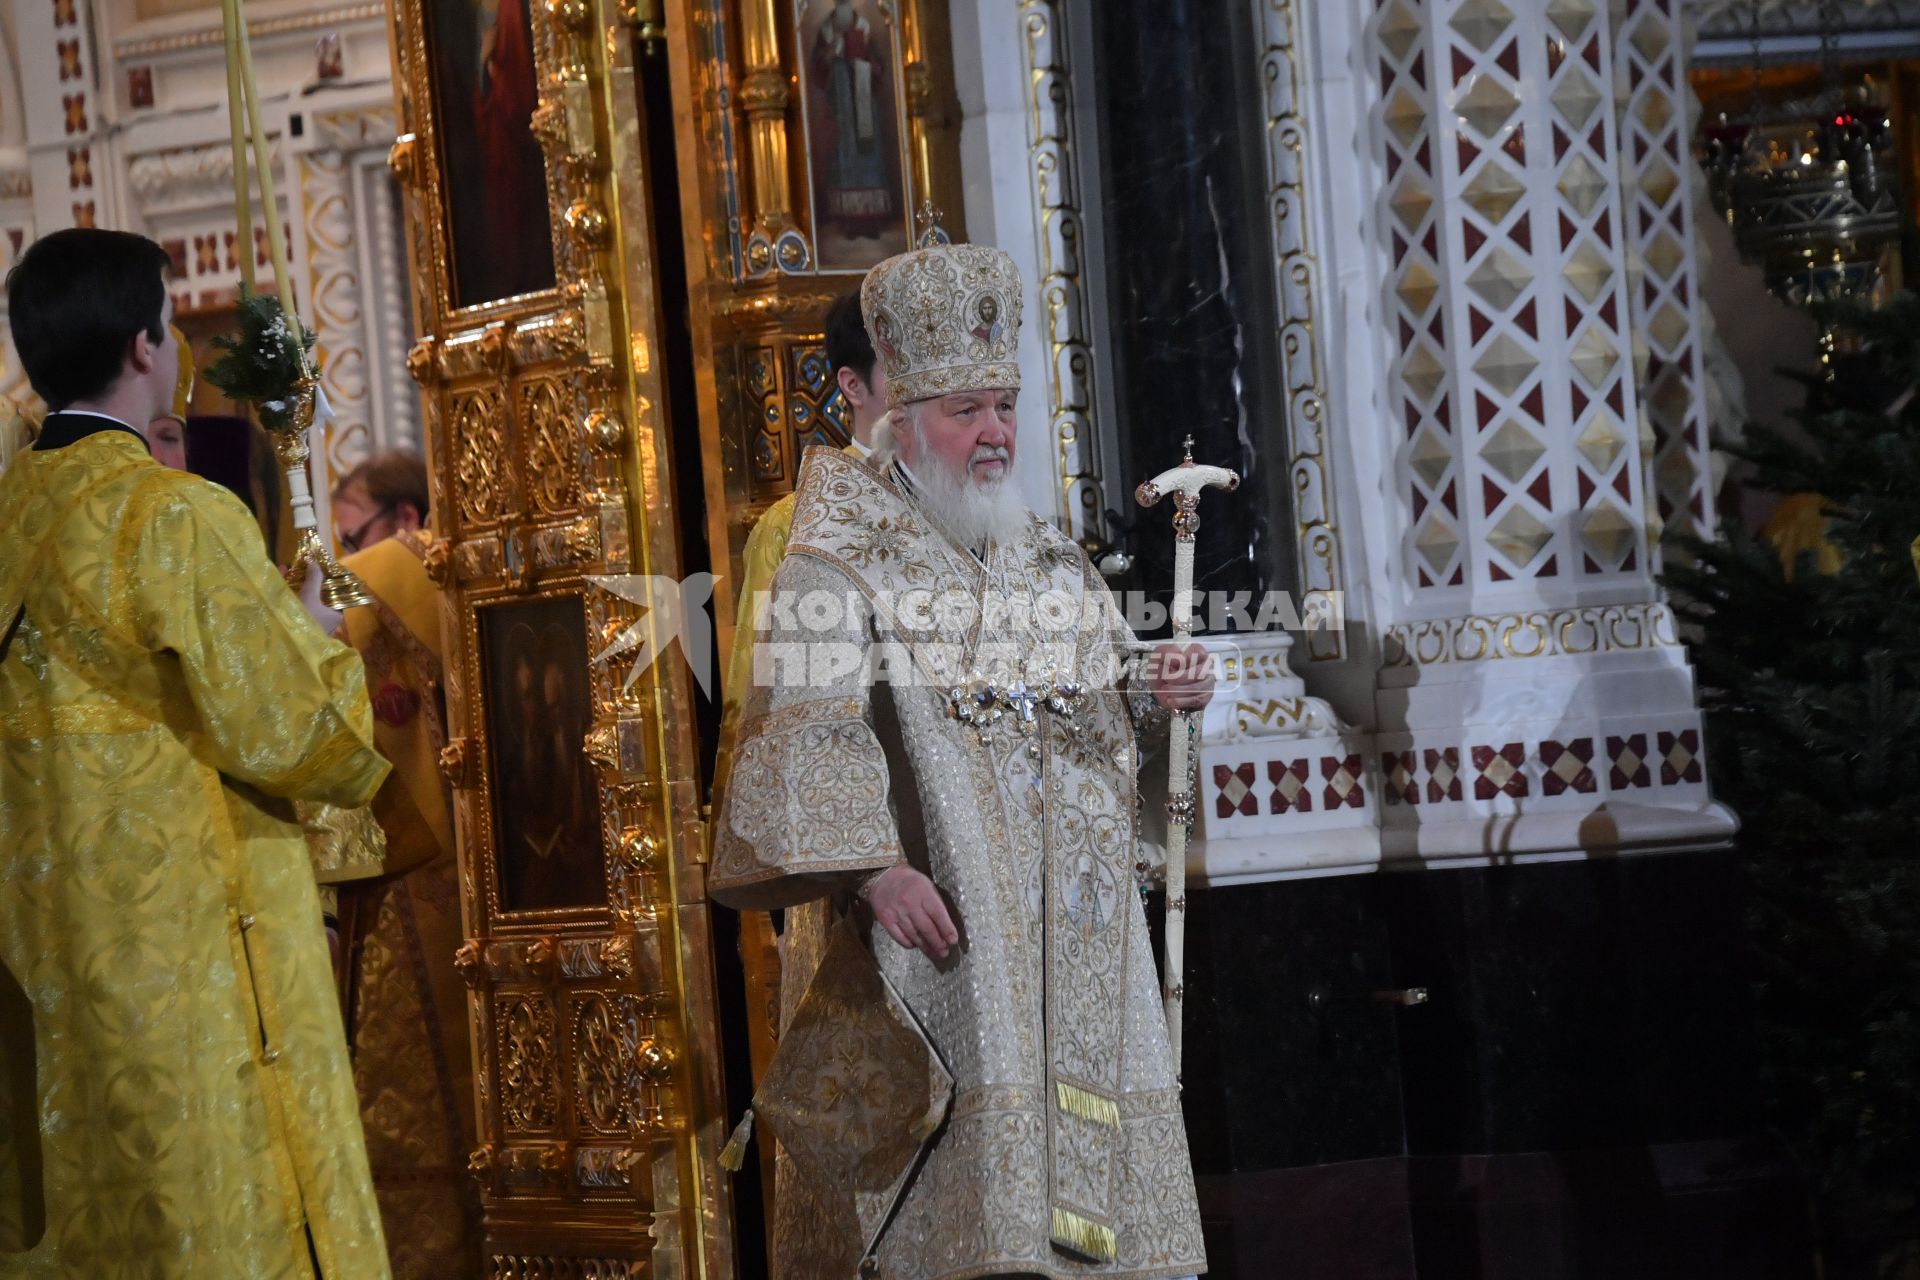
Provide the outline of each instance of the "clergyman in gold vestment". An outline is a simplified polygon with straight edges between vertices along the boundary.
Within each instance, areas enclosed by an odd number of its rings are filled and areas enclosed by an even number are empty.
[[[791,1019],[827,944],[832,905],[823,899],[788,909],[777,942],[768,913],[744,912],[741,918],[741,947],[747,970],[752,1058],[756,1074],[763,1073],[777,1035]],[[744,693],[751,683],[756,636],[777,569],[784,557],[792,523],[794,496],[790,492],[770,505],[754,524],[743,551],[734,636],[723,688],[724,707],[716,772],[716,803],[723,803]],[[865,457],[871,452],[872,432],[886,414],[886,375],[871,345],[856,288],[833,301],[824,319],[825,353],[847,412],[850,456]],[[776,1204],[780,1186],[798,1175],[770,1138],[761,1144],[762,1175],[773,1183]]]
[[[0,1278],[151,1276],[168,1280],[379,1280],[387,1271],[312,872],[290,800],[366,804],[389,770],[375,749],[360,659],[316,629],[267,557],[255,520],[225,489],[155,463],[139,430],[170,404],[175,379],[164,251],[143,237],[88,229],[54,232],[31,247],[7,279],[14,339],[35,390],[56,411],[0,481],[0,997]]]
[[[877,925],[867,941],[880,975],[951,1080],[951,1106],[926,1128],[924,1054],[901,1053],[898,1023],[871,1037],[869,1010],[834,1001],[873,982],[831,985],[832,956],[816,976],[795,1025],[828,1011],[825,1035],[785,1036],[771,1075],[815,1089],[816,1109],[785,1107],[781,1142],[796,1158],[858,1143],[893,1159],[925,1139],[924,1159],[902,1180],[782,1179],[774,1229],[778,1280],[852,1280],[867,1259],[886,1280],[965,1280],[993,1276],[1172,1278],[1204,1270],[1204,1253],[1175,1075],[1134,868],[1144,855],[1136,818],[1137,726],[1165,728],[1156,706],[1203,706],[1211,687],[1200,675],[1115,677],[1131,638],[1081,548],[1023,509],[1010,483],[1021,288],[1013,262],[993,249],[959,244],[914,251],[876,267],[862,288],[867,325],[887,372],[891,413],[871,461],[815,448],[803,462],[789,539],[760,639],[715,841],[709,887],[721,902],[760,909],[829,897]]]

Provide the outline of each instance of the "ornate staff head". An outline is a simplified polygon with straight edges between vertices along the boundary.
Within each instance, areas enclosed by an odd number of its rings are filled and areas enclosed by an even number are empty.
[[[1183,443],[1184,457],[1180,464],[1141,484],[1136,490],[1136,501],[1144,508],[1152,508],[1164,497],[1172,495],[1176,508],[1173,523],[1176,537],[1180,542],[1191,543],[1200,523],[1197,511],[1198,497],[1206,487],[1217,487],[1230,491],[1237,488],[1241,478],[1235,471],[1217,466],[1196,464],[1192,455],[1193,438],[1189,434]]]

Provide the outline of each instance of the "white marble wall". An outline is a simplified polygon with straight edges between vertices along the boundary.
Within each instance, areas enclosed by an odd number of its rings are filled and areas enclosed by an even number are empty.
[[[1697,287],[1694,281],[1677,0],[1327,0],[1247,0],[1259,50],[1268,175],[1290,417],[1266,433],[1294,468],[1303,588],[1341,591],[1348,625],[1343,634],[1223,640],[1237,678],[1207,718],[1199,761],[1203,829],[1191,869],[1217,883],[1360,870],[1403,861],[1456,865],[1688,848],[1726,840],[1733,820],[1710,799],[1693,676],[1654,578],[1663,517],[1700,527],[1712,520],[1705,462]],[[1084,101],[1084,85],[1046,93],[1057,33],[1073,4],[959,2],[954,14],[972,233],[1009,250],[1035,280],[1051,257],[1042,175],[1095,167],[1078,120],[1057,119]],[[1066,476],[1044,412],[1052,327],[1029,326],[1021,478],[1036,509],[1057,511]],[[1098,245],[1098,201],[1081,201],[1078,244]],[[1101,314],[1090,308],[1078,337],[1099,369]],[[1063,165],[1060,136],[1083,143]],[[1138,476],[1101,478],[1122,494]],[[1091,71],[1068,57],[1068,81]]]
[[[951,16],[956,85],[963,115],[961,146],[969,239],[1002,248],[1014,257],[1030,290],[1020,352],[1022,379],[1016,476],[1031,507],[1052,515],[1078,537],[1099,530],[1101,510],[1125,505],[1132,484],[1112,485],[1116,454],[1112,431],[1101,428],[1112,412],[1102,398],[1100,328],[1104,299],[1093,264],[1098,258],[1096,151],[1078,41],[1084,39],[1084,10],[1066,0],[952,0]]]

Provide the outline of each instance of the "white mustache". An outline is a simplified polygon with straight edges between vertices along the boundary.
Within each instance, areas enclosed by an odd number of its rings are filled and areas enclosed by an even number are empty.
[[[977,446],[969,461],[969,466],[975,465],[984,461],[996,460],[1006,465],[1010,460],[1009,450],[1004,446],[982,446]]]

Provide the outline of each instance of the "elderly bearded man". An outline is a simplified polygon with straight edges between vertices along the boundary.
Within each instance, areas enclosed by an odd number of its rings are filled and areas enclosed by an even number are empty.
[[[894,406],[873,460],[817,449],[807,453],[715,845],[711,891],[728,904],[765,909],[827,896],[885,930],[869,934],[881,1001],[897,998],[951,1081],[951,1103],[888,1136],[878,1118],[895,1097],[896,1040],[862,1036],[863,1002],[816,1000],[833,964],[824,964],[806,1003],[829,1011],[821,1033],[783,1036],[789,1078],[844,1079],[823,1096],[860,1098],[850,1110],[856,1139],[907,1152],[899,1177],[783,1179],[775,1213],[776,1273],[784,1280],[958,1280],[994,1276],[1178,1278],[1205,1269],[1179,1096],[1143,910],[1133,885],[1142,845],[1138,828],[1136,723],[1166,732],[1162,706],[1202,707],[1211,693],[1204,663],[1117,680],[1116,669],[1134,646],[1104,586],[1079,547],[1022,507],[1011,484],[1021,284],[1010,258],[985,246],[955,245],[913,251],[873,269],[862,302]],[[830,1153],[847,1145],[843,1132],[814,1143],[802,1132],[797,1145]]]

